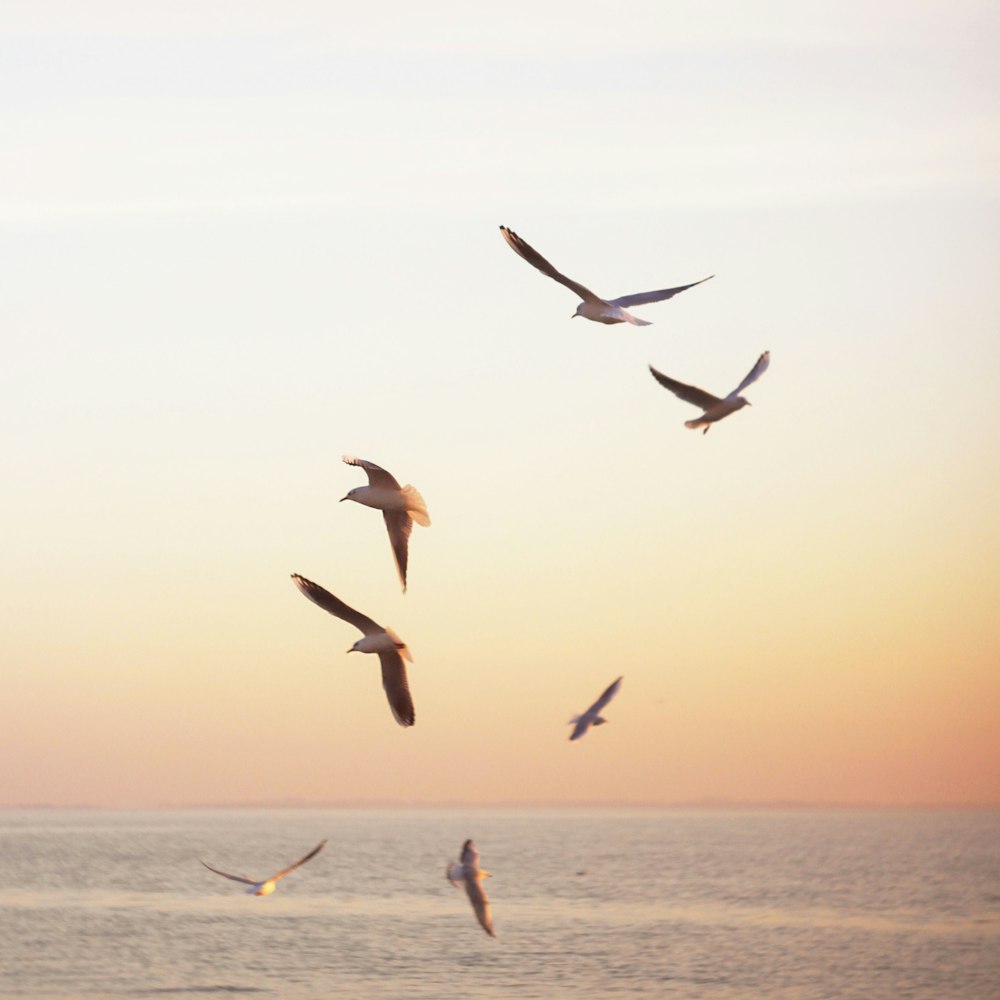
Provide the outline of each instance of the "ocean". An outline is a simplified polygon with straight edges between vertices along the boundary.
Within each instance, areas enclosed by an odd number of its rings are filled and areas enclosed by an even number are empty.
[[[805,1000],[931,1000],[1000,998],[1000,811],[748,809],[545,809],[435,808],[138,811],[0,809],[0,997],[52,998],[404,998],[408,1000],[638,997]],[[446,882],[444,870],[470,836],[482,855],[497,937],[482,933],[465,893]],[[325,837],[326,849],[260,899],[206,869],[198,862],[263,879],[302,856]]]

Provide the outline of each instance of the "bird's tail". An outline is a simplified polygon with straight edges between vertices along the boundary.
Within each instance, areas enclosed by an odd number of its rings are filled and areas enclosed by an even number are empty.
[[[402,658],[413,663],[413,658],[407,646],[391,628],[386,627],[385,632],[395,644],[397,650],[400,654]]]
[[[430,526],[430,520],[425,503],[420,493],[411,485],[405,485],[401,491],[406,501],[406,510],[417,523],[423,526]]]
[[[622,314],[628,323],[637,326],[641,326],[652,325],[651,321],[647,321],[632,315],[626,310],[622,308]]]

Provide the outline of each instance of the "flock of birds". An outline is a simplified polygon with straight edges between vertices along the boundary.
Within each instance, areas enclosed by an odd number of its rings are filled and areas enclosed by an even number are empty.
[[[404,661],[413,661],[406,644],[389,628],[358,612],[321,586],[295,573],[291,578],[303,595],[331,615],[357,628],[363,634],[347,651],[378,654],[384,690],[394,719],[403,727],[413,726],[416,718]],[[342,461],[365,470],[369,485],[352,488],[343,498],[382,511],[402,589],[406,592],[409,540],[414,522],[427,527],[431,523],[423,496],[411,485],[401,486],[391,474],[373,462],[346,455]],[[627,308],[666,300],[713,277],[675,287],[605,299],[561,273],[511,229],[501,225],[500,230],[508,245],[521,257],[544,274],[575,292],[581,299],[574,314],[604,324],[627,323],[641,327],[650,323],[631,314]],[[769,366],[770,354],[766,350],[736,388],[723,398],[678,381],[649,366],[655,380],[682,400],[703,410],[699,417],[685,421],[685,426],[707,432],[712,424],[751,404],[740,394],[763,374]],[[463,843],[459,860],[446,866],[446,878],[454,887],[464,887],[479,923],[488,935],[495,936],[488,899],[482,883],[491,873],[479,867],[480,854],[471,838]],[[571,716],[571,742],[582,738],[590,728],[608,722],[601,713],[620,690],[623,678],[618,676],[582,714]],[[300,859],[262,882],[202,864],[214,873],[249,886],[247,893],[261,897],[275,891],[277,882],[316,856],[324,847],[326,839]]]

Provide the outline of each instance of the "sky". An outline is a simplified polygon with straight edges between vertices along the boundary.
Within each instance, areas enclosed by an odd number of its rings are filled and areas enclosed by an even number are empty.
[[[11,2],[0,27],[0,443],[2,454],[0,803],[134,807],[261,802],[1000,804],[1000,409],[997,5],[983,2],[621,2],[613,12],[537,0],[474,10],[459,2],[337,6],[316,2]],[[374,658],[344,655],[358,633],[304,600],[288,577],[297,571],[406,639],[417,723],[405,731],[389,715]],[[424,495],[433,524],[412,534],[408,594],[401,595],[380,515],[339,499],[365,478],[342,454],[374,460]],[[577,298],[518,259],[499,234],[509,225],[564,272],[607,297],[716,277],[668,302],[635,308],[648,328],[570,321]],[[683,426],[697,412],[655,384],[647,365],[723,396],[767,349],[771,368],[747,393],[753,404],[702,435]],[[604,726],[569,744],[567,722],[620,674],[625,679]]]

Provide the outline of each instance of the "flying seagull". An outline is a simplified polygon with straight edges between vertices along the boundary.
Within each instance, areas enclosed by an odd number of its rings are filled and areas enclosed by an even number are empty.
[[[584,713],[574,716],[569,720],[569,724],[575,724],[575,728],[569,738],[572,741],[581,738],[592,725],[597,726],[604,724],[608,721],[599,714],[615,696],[619,689],[624,677],[618,677]]]
[[[479,923],[489,936],[495,937],[488,900],[482,885],[483,878],[491,877],[491,873],[480,868],[479,863],[480,856],[473,841],[469,839],[464,842],[459,862],[450,864],[446,868],[446,876],[454,887],[461,887],[463,883]]]
[[[704,411],[699,418],[685,421],[685,426],[692,429],[704,427],[703,434],[708,432],[712,423],[716,422],[750,404],[740,393],[760,377],[769,368],[770,352],[766,350],[759,358],[751,370],[736,388],[724,398],[719,398],[699,388],[682,383],[667,376],[650,366],[650,370],[655,379],[679,398],[700,408]]]
[[[341,501],[350,500],[382,511],[403,590],[406,591],[406,577],[408,558],[408,542],[414,520],[423,526],[430,526],[430,521],[423,498],[417,490],[409,484],[402,488],[392,475],[374,463],[345,454],[343,461],[347,464],[363,468],[368,475],[369,485],[351,489]]]
[[[578,304],[574,317],[581,316],[600,323],[611,324],[626,322],[638,326],[651,325],[649,321],[636,317],[627,311],[627,307],[641,305],[666,300],[678,293],[710,279],[713,275],[699,281],[676,287],[628,295],[608,300],[601,298],[584,286],[560,273],[550,263],[513,231],[504,226],[499,226],[503,236],[513,250],[535,268],[572,290],[584,300]]]
[[[228,879],[249,885],[247,893],[257,896],[264,896],[274,892],[276,888],[276,882],[304,864],[318,854],[327,842],[324,838],[312,851],[288,867],[266,880],[258,881],[248,878],[231,874],[214,868],[203,861],[200,862],[211,871]]]
[[[378,654],[381,666],[382,682],[393,716],[402,727],[413,726],[415,719],[414,708],[408,685],[403,657],[412,662],[412,657],[407,647],[392,630],[379,625],[370,618],[354,610],[320,586],[297,574],[292,574],[292,578],[298,588],[306,597],[331,614],[353,625],[364,634],[347,652],[356,651]]]

